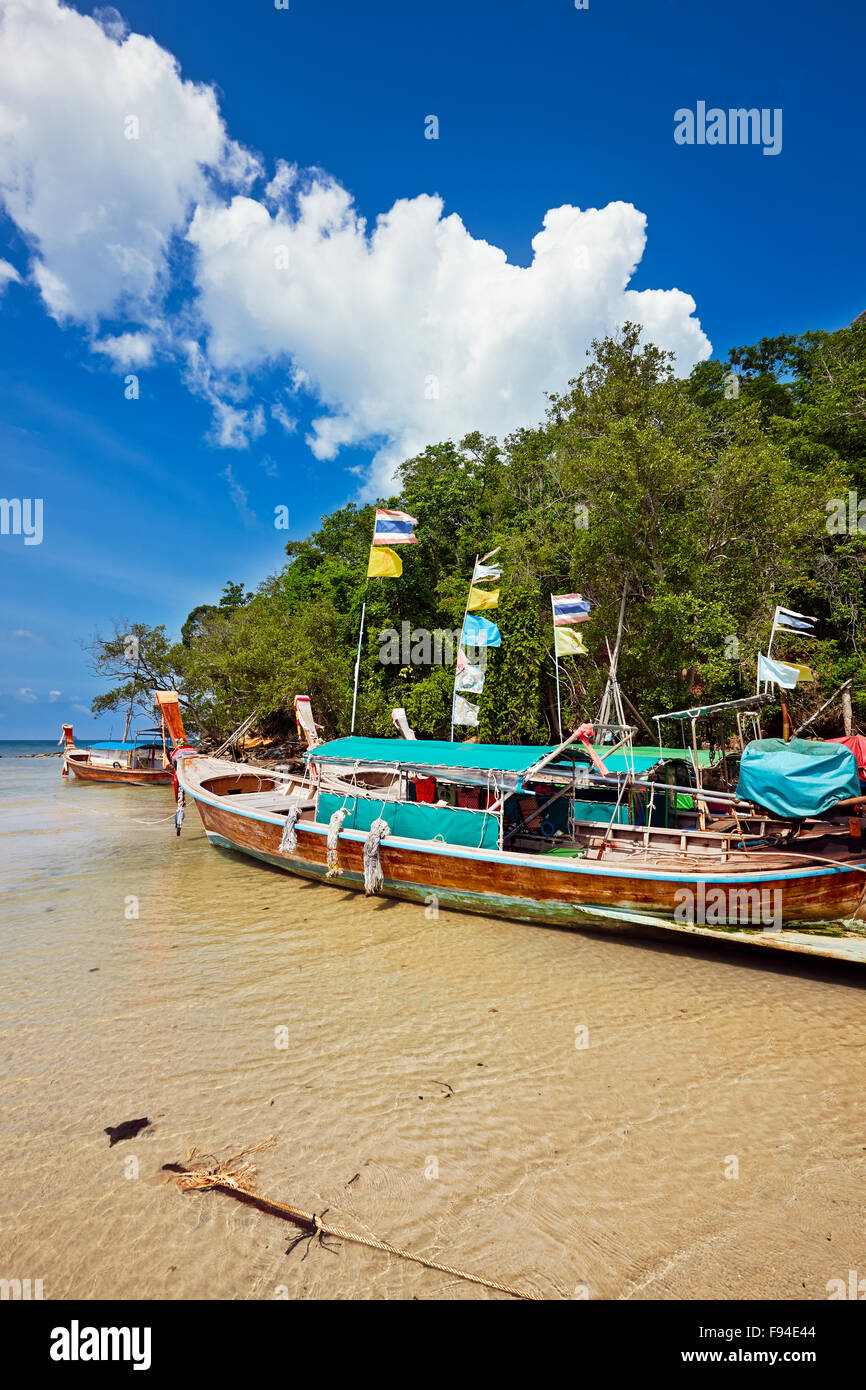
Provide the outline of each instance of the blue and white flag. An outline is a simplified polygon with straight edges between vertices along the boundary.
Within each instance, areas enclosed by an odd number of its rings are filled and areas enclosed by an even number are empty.
[[[592,605],[579,594],[567,594],[565,595],[551,595],[551,601],[554,626],[563,626],[585,621],[589,618]]]
[[[492,648],[501,646],[501,635],[497,626],[492,622],[469,612],[465,618],[460,641],[460,645],[467,646]]]
[[[416,519],[401,511],[377,509],[372,544],[377,545],[392,545],[404,543],[417,543],[417,539],[413,533],[413,528],[417,523]]]
[[[777,606],[775,611],[774,624],[775,630],[796,632],[802,635],[811,636],[815,635],[813,629],[819,619],[801,614],[792,610]]]

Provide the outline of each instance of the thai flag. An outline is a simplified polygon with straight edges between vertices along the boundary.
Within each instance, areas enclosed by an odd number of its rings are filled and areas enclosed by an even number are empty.
[[[585,621],[589,618],[592,605],[579,594],[551,595],[551,601],[553,613],[553,621],[555,626],[563,626]]]
[[[401,511],[377,509],[372,545],[392,545],[404,543],[417,543],[417,539],[412,532],[414,527],[417,523],[416,519]]]

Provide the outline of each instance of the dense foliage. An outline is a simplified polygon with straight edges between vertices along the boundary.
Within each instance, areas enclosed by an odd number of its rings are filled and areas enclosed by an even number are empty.
[[[374,507],[348,504],[327,517],[309,539],[287,545],[288,563],[251,593],[228,583],[219,604],[196,607],[174,643],[162,627],[132,626],[142,641],[139,678],[147,686],[178,687],[194,728],[207,737],[223,738],[255,709],[266,731],[288,730],[294,693],[309,693],[316,717],[329,735],[349,732],[354,662],[362,601],[368,602],[357,729],[368,734],[391,734],[390,709],[402,704],[420,736],[447,736],[453,677],[452,666],[379,661],[382,630],[459,630],[474,558],[498,546],[504,569],[500,607],[491,614],[502,630],[503,646],[489,656],[479,735],[490,741],[547,741],[556,729],[550,593],[580,591],[593,602],[592,620],[581,627],[590,654],[561,663],[564,724],[596,713],[607,672],[606,638],[614,639],[623,586],[628,594],[619,674],[624,690],[643,717],[694,702],[753,693],[757,652],[765,649],[776,603],[819,617],[818,641],[777,638],[773,654],[808,661],[820,679],[792,693],[793,716],[806,718],[843,679],[860,676],[866,631],[863,584],[866,565],[866,320],[841,331],[768,339],[699,365],[685,381],[673,376],[673,362],[628,323],[617,336],[594,343],[589,364],[562,395],[552,395],[545,421],[501,441],[475,434],[430,446],[400,468],[399,492],[382,502],[416,516],[418,545],[402,548],[403,578],[365,580]],[[119,683],[93,703],[96,712],[125,707],[130,697],[132,670],[121,633],[93,644],[94,669]],[[866,691],[855,681],[855,714],[866,719]]]

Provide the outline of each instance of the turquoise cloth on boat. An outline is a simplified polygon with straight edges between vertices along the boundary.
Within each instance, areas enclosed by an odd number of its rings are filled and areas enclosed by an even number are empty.
[[[857,763],[853,753],[842,745],[822,741],[793,738],[788,744],[780,739],[757,740],[747,745],[742,755],[736,795],[740,799],[752,802],[783,818],[802,818],[819,816],[840,801],[861,794]]]
[[[306,752],[305,757],[314,762],[356,763],[371,765],[397,765],[461,770],[522,773],[527,771],[556,750],[557,745],[541,746],[451,742],[444,740],[413,740],[393,738],[371,738],[354,736],[332,740]],[[689,756],[676,749],[637,746],[632,752],[605,753],[604,746],[596,745],[596,750],[612,774],[632,769],[639,774],[671,758],[690,760]],[[588,764],[589,760],[582,743],[574,743],[561,754],[563,763]],[[699,754],[699,763],[706,766],[711,756],[702,750]]]
[[[414,740],[387,738],[344,737],[318,746],[304,755],[313,762],[359,763],[370,765],[401,765],[415,767],[434,767],[481,771],[526,772],[554,750],[556,746],[532,746],[450,742],[445,740]],[[586,760],[585,750],[579,746],[575,751],[575,759]],[[571,752],[570,747],[563,756],[567,758]]]
[[[462,808],[440,807],[417,803],[384,801],[371,797],[341,797],[335,794],[322,792],[319,796],[317,818],[320,823],[327,824],[335,810],[344,809],[347,813],[342,828],[367,832],[378,817],[386,820],[393,836],[429,841],[440,839],[446,843],[474,848],[498,848],[499,827],[498,816]]]
[[[628,824],[628,806],[620,805],[617,809],[614,802],[580,801],[576,799],[573,803],[573,814],[577,820],[597,822],[608,825],[615,819],[616,824]],[[617,813],[614,819],[615,808]]]

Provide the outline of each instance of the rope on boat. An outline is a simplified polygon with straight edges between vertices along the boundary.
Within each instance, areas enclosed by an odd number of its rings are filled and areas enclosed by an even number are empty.
[[[347,814],[347,809],[341,808],[334,811],[329,820],[329,826],[327,834],[327,876],[332,877],[339,872],[338,863],[338,856],[339,834]]]
[[[384,819],[378,818],[373,821],[369,831],[364,841],[363,854],[365,894],[369,895],[377,893],[381,889],[384,879],[380,857],[380,843],[390,832],[390,826]]]
[[[179,1187],[184,1191],[218,1190],[263,1211],[283,1218],[304,1229],[307,1234],[296,1239],[310,1238],[320,1245],[328,1236],[396,1256],[474,1284],[524,1300],[539,1301],[539,1296],[499,1281],[492,1280],[416,1254],[380,1240],[325,1223],[321,1215],[260,1195],[254,1188],[255,1166],[248,1161],[251,1154],[274,1146],[275,1140],[271,1138],[247,1146],[226,1160],[200,1167],[203,1156],[197,1149],[188,1150],[183,1164],[166,1164],[163,1169],[176,1174]],[[293,1241],[286,1251],[287,1255],[298,1241]]]
[[[75,812],[82,814],[92,814],[104,816],[109,816],[118,823],[151,826],[163,824],[169,820],[174,820],[175,812],[170,812],[165,816],[154,819],[144,820],[140,818],[118,816],[113,810],[105,810],[88,807],[76,807]]]
[[[279,847],[280,854],[293,854],[297,847],[297,839],[296,826],[300,813],[300,801],[295,797],[289,797],[288,802],[288,807]]]

